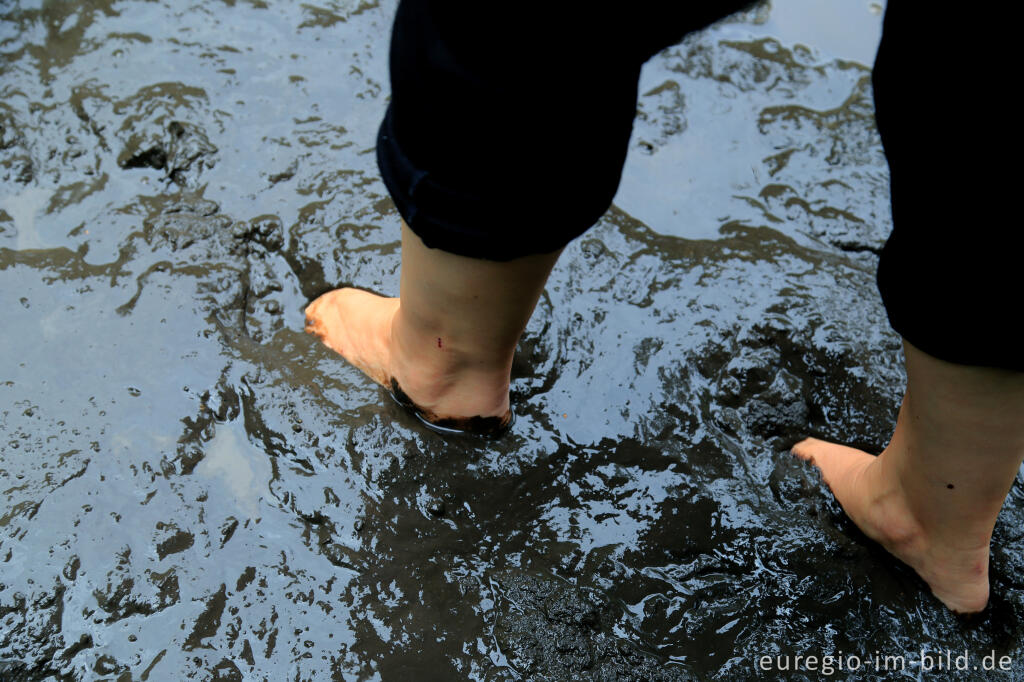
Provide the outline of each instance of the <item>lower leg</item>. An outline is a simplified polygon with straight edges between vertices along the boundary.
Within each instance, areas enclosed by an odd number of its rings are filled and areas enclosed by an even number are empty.
[[[307,329],[377,382],[390,388],[393,382],[425,414],[435,419],[508,416],[509,410],[509,384],[513,353],[560,252],[528,256],[503,263],[464,257],[427,247],[403,222],[400,298],[384,298],[356,289],[338,289],[320,297],[306,308]]]
[[[853,521],[868,535],[918,572],[939,599],[956,612],[979,612],[987,602],[989,544],[997,516],[1024,457],[1024,373],[951,364],[928,355],[905,342],[908,385],[893,437],[887,448],[878,457],[853,449],[808,438],[794,447],[794,453],[820,467],[824,479]]]

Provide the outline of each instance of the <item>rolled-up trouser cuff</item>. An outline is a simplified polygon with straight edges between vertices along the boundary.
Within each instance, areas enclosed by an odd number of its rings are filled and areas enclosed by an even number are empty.
[[[618,182],[617,172],[601,193],[591,194],[586,205],[557,206],[538,192],[532,196],[502,197],[497,190],[492,195],[464,191],[447,185],[434,174],[416,166],[404,152],[394,130],[392,110],[390,105],[378,133],[376,152],[380,173],[400,215],[426,246],[459,255],[497,261],[506,261],[528,255],[557,251],[594,224],[609,206]]]
[[[952,363],[1024,371],[1024,345],[1017,327],[1024,311],[1021,299],[1024,292],[1024,232],[1020,225],[1017,177],[1006,165],[1019,143],[1017,112],[1002,101],[1016,49],[1010,22],[995,22],[983,12],[952,13],[922,9],[911,3],[893,1],[887,6],[882,37],[872,74],[877,122],[889,166],[893,230],[880,256],[877,283],[891,326],[912,345],[932,356]],[[955,48],[941,38],[956,35]]]
[[[637,88],[641,64],[660,49],[748,4],[749,0],[684,3],[639,0],[629,6],[552,3],[535,13],[504,3],[483,3],[472,0],[402,0],[396,13],[390,49],[391,102],[379,133],[377,153],[382,177],[407,225],[430,247],[465,256],[500,261],[559,250],[595,223],[611,204],[619,182],[636,111]]]
[[[962,243],[958,250],[954,245],[969,238],[962,231],[949,248],[931,248],[927,245],[909,242],[896,229],[883,250],[878,267],[877,281],[890,324],[906,341],[927,354],[951,363],[1024,371],[1024,347],[1017,326],[1024,312],[1020,307],[1021,280],[1012,264],[1004,256]],[[997,243],[1001,240],[989,230],[988,238]],[[937,239],[950,236],[937,231]]]

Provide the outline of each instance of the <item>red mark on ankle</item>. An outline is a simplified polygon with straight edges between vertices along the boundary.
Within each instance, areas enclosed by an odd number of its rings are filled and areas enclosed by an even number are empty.
[[[442,341],[441,337],[439,337],[438,336],[437,341],[438,348],[443,348]]]

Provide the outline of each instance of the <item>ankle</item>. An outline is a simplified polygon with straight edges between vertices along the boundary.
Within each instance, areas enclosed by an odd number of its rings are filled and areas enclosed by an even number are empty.
[[[914,513],[907,490],[901,483],[900,476],[894,476],[887,470],[885,458],[888,452],[884,452],[866,467],[863,474],[868,482],[866,487],[871,493],[866,502],[865,509],[871,521],[871,525],[878,537],[873,538],[892,551],[920,551],[930,544],[930,534]]]
[[[509,412],[509,388],[512,354],[484,354],[476,351],[456,336],[451,334],[441,336],[413,327],[402,320],[400,308],[392,324],[391,351],[391,376],[412,403],[424,411],[443,417],[504,416]]]
[[[934,514],[934,505],[925,505],[925,509],[933,509],[932,513],[918,511],[921,507],[915,497],[919,492],[912,483],[907,484],[905,472],[888,465],[887,458],[893,456],[888,450],[875,460],[865,473],[870,479],[869,489],[875,491],[868,502],[869,513],[873,516],[879,537],[875,539],[895,553],[928,556],[942,564],[976,565],[983,556],[986,566],[992,531],[996,518],[959,511],[955,501],[946,506],[948,513]],[[916,482],[911,471],[910,478]]]
[[[475,372],[465,367],[431,368],[412,362],[404,362],[400,360],[393,364],[392,377],[409,401],[425,412],[442,417],[505,416],[509,409],[509,385],[508,374],[500,374]]]

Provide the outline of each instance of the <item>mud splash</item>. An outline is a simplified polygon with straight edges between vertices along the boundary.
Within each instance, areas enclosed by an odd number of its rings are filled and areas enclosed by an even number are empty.
[[[0,14],[0,300],[6,319],[0,342],[0,677],[7,679],[335,679],[620,680],[755,679],[760,655],[905,655],[905,671],[836,673],[835,679],[918,679],[921,650],[1009,655],[1016,667],[1001,679],[1023,679],[1024,487],[1017,481],[995,532],[992,605],[978,622],[961,624],[927,594],[921,581],[852,528],[815,476],[786,452],[795,438],[812,433],[879,450],[890,433],[903,380],[898,348],[874,288],[875,254],[889,231],[885,166],[872,121],[867,68],[767,32],[789,15],[769,9],[719,25],[656,57],[645,71],[632,152],[616,206],[562,257],[521,346],[514,370],[515,427],[498,443],[450,441],[426,430],[377,388],[302,332],[304,303],[339,283],[397,292],[398,222],[373,163],[374,134],[386,100],[386,38],[393,4],[339,2],[283,7],[251,1],[195,5],[94,0],[17,6]]]

